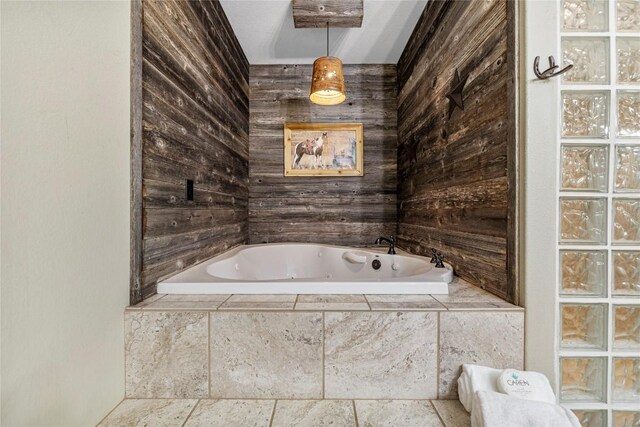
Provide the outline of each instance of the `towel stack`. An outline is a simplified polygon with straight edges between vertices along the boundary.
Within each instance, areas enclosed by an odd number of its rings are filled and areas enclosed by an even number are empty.
[[[459,398],[465,409],[471,413],[472,427],[540,427],[544,426],[563,427],[580,427],[580,423],[571,411],[555,404],[555,396],[547,378],[542,374],[534,372],[524,372],[511,369],[504,370],[475,365],[465,364],[461,375],[458,381],[458,388]]]

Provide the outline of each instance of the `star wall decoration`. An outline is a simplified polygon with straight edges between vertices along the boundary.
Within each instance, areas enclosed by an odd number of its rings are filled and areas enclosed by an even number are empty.
[[[464,109],[463,90],[468,78],[468,74],[461,79],[458,71],[456,68],[455,75],[453,81],[453,89],[445,96],[450,100],[449,105],[448,118],[451,118],[452,114],[456,107],[463,111]]]

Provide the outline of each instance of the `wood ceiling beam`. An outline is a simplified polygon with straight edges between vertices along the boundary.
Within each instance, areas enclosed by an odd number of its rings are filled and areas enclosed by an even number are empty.
[[[293,15],[295,28],[325,28],[328,21],[331,28],[359,28],[362,26],[364,7],[363,0],[293,0]]]

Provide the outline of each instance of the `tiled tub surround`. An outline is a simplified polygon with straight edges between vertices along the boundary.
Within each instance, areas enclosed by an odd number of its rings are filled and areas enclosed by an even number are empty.
[[[319,399],[457,399],[456,381],[463,363],[479,363],[497,367],[523,368],[524,310],[456,278],[448,295],[160,295],[125,310],[126,336],[126,398]]]

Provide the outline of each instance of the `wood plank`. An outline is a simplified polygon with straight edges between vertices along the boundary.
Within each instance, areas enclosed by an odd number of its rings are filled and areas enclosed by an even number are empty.
[[[396,229],[397,141],[396,68],[389,65],[345,65],[344,71],[347,88],[347,102],[328,108],[311,104],[307,98],[312,71],[311,65],[269,65],[250,67],[250,156],[249,215],[250,243],[258,243],[270,241],[317,242],[362,246],[368,245],[382,234],[394,234]],[[330,177],[283,177],[283,124],[287,122],[355,122],[364,124],[364,176],[348,178]]]
[[[138,48],[140,52],[140,95],[134,102],[140,112],[137,153],[140,161],[134,166],[139,179],[134,193],[140,205],[139,220],[140,269],[135,273],[139,298],[152,295],[159,280],[248,240],[249,152],[249,64],[218,2],[197,2],[148,0],[140,3],[142,22]],[[185,183],[186,178],[195,180],[194,200],[186,200]]]
[[[142,16],[142,0],[133,0],[131,4],[131,62],[130,77],[131,81],[130,94],[131,107],[130,111],[131,141],[130,152],[131,160],[130,173],[131,177],[130,212],[131,223],[130,244],[130,292],[129,301],[132,306],[143,300],[142,287],[143,253],[143,225],[142,166],[142,80],[142,47],[143,43]]]
[[[293,0],[293,18],[295,28],[325,28],[328,22],[331,28],[361,28],[364,14],[364,0]]]
[[[478,3],[459,0],[436,0],[428,3],[398,63],[398,152],[397,157],[398,179],[398,229],[399,245],[410,252],[428,256],[433,246],[441,250],[460,276],[516,304],[517,279],[512,271],[517,260],[514,256],[515,227],[513,223],[516,160],[513,153],[516,146],[513,103],[515,87],[511,83],[515,74],[514,47],[509,34],[516,28],[508,23],[508,0],[492,0]],[[451,88],[453,74],[456,69],[468,78],[464,91],[465,109],[448,116],[449,101],[445,96]]]

